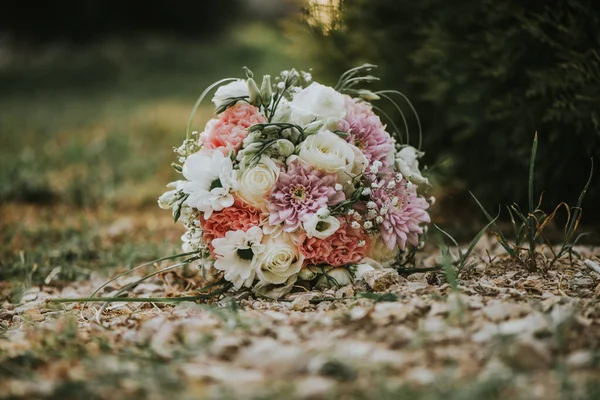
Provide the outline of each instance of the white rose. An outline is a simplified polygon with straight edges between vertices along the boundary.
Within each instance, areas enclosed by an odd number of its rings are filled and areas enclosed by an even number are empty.
[[[292,115],[291,119],[298,125],[305,126],[315,120],[333,120],[337,121],[341,119],[346,115],[345,102],[343,95],[333,89],[333,88],[314,82],[294,96],[290,104]]]
[[[339,267],[338,268],[334,268],[321,275],[315,284],[315,288],[319,290],[324,290],[330,288],[340,287],[348,285],[352,283],[352,277],[348,269]]]
[[[216,91],[212,100],[216,107],[217,108],[221,107],[229,102],[234,98],[245,97],[249,97],[248,83],[244,80],[240,79],[219,87]]]
[[[332,173],[342,171],[353,170],[356,159],[356,154],[351,145],[332,132],[328,131],[323,131],[310,136],[299,145],[299,158],[308,164],[324,171]],[[346,180],[350,177],[346,176]]]
[[[329,216],[325,218],[321,218],[316,214],[312,214],[307,216],[303,222],[303,227],[306,232],[308,238],[315,237],[319,239],[324,239],[330,236],[336,232],[340,228],[340,223],[338,219],[333,216]]]
[[[429,185],[428,179],[422,176],[419,167],[418,159],[422,157],[424,153],[417,150],[411,146],[406,146],[399,151],[396,155],[396,166],[400,173],[409,181],[415,184],[420,185],[424,184]]]
[[[265,195],[269,193],[271,189],[276,182],[279,176],[280,169],[275,162],[268,157],[263,155],[256,166],[247,168],[242,171],[239,178],[237,194],[244,200],[249,203],[260,208],[265,203]]]
[[[297,275],[302,267],[304,258],[299,253],[296,246],[292,241],[288,234],[283,233],[276,237],[266,236],[263,242],[265,249],[258,261],[257,275],[261,282],[273,284],[281,284],[287,281],[291,277]]]

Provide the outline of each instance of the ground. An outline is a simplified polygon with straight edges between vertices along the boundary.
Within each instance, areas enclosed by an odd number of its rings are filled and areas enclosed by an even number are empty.
[[[179,398],[355,398],[482,399],[511,398],[534,399],[596,399],[600,394],[600,277],[577,261],[562,260],[545,273],[530,273],[504,256],[492,238],[485,236],[476,251],[471,268],[460,273],[457,285],[449,285],[441,271],[398,275],[394,272],[377,273],[357,285],[324,292],[297,292],[277,301],[253,298],[248,292],[230,293],[208,302],[154,303],[112,303],[97,322],[95,312],[101,304],[88,304],[82,314],[83,303],[53,304],[47,300],[89,296],[93,290],[125,267],[124,260],[176,253],[179,230],[161,210],[148,209],[134,217],[113,212],[106,216],[90,213],[84,227],[67,208],[42,215],[33,207],[3,206],[2,215],[12,216],[7,225],[17,230],[10,244],[29,248],[29,239],[39,244],[49,232],[68,238],[52,224],[58,222],[65,230],[87,229],[87,246],[72,245],[72,249],[43,251],[47,258],[33,264],[34,273],[20,283],[2,282],[0,357],[0,396],[6,398],[164,398],[175,395]],[[192,269],[170,273],[136,286],[130,297],[154,297],[194,295],[203,283],[200,275]],[[440,255],[431,246],[418,257],[418,267],[432,267]],[[141,276],[137,274],[119,279],[99,293],[104,297]],[[116,269],[93,271],[92,264],[107,262],[106,257],[115,257]],[[584,259],[600,255],[597,248],[579,248]],[[24,265],[31,261],[26,251],[17,255]],[[61,277],[76,276],[71,283]]]
[[[328,398],[495,399],[499,398],[600,399],[600,277],[578,260],[561,260],[546,271],[531,273],[507,257],[492,237],[485,236],[456,282],[439,272],[372,275],[363,283],[326,292],[296,292],[277,302],[252,297],[249,293],[227,294],[213,301],[197,303],[114,303],[95,321],[98,304],[53,303],[48,300],[86,296],[113,276],[143,262],[179,253],[179,237],[183,232],[156,203],[156,198],[174,175],[168,165],[173,159],[172,147],[182,141],[189,111],[199,92],[214,79],[233,74],[239,76],[242,64],[267,74],[299,63],[282,52],[286,44],[277,32],[252,25],[234,35],[208,45],[164,39],[134,43],[107,43],[71,53],[61,48],[47,50],[31,60],[20,54],[0,66],[0,267],[0,398],[87,398],[91,399],[172,398]],[[204,285],[197,271],[189,268],[151,279],[132,290],[129,297],[193,296]],[[418,255],[417,268],[434,267],[440,254],[433,243]],[[483,226],[474,217],[475,204],[457,224],[467,231]],[[98,294],[108,296],[140,274],[120,278]],[[580,247],[582,258],[598,260],[600,248]],[[196,123],[201,127],[210,110],[203,107]],[[448,213],[434,215],[435,222],[448,222]]]

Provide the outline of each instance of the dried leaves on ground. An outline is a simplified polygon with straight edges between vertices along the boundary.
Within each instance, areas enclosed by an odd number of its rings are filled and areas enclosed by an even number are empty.
[[[539,399],[594,399],[600,396],[600,275],[580,261],[563,260],[544,273],[530,273],[513,263],[489,242],[477,248],[476,263],[459,274],[457,287],[448,284],[442,272],[415,273],[401,276],[394,272],[373,272],[357,285],[320,292],[295,292],[278,301],[254,298],[250,293],[232,293],[208,303],[113,303],[103,312],[101,325],[93,320],[100,303],[91,304],[82,312],[82,303],[52,304],[49,299],[87,296],[107,279],[107,272],[94,272],[87,279],[69,283],[56,280],[31,285],[15,303],[6,294],[10,286],[2,282],[3,302],[0,314],[0,398],[97,398],[101,399],[162,398],[288,398],[311,399],[347,398],[484,399],[508,398]],[[193,293],[200,279],[193,271],[181,271],[139,284],[129,295],[133,297],[177,296]],[[108,296],[138,277],[125,276],[104,289],[99,295]],[[433,266],[439,258],[439,252],[428,251],[417,260],[420,267]],[[126,234],[134,227],[115,224],[103,235]],[[578,248],[584,259],[597,260],[598,248]]]

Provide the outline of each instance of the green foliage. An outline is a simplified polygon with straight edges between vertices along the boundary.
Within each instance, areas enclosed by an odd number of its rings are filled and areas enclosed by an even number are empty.
[[[573,248],[586,233],[575,236],[582,214],[582,203],[593,177],[593,158],[591,162],[591,169],[586,183],[579,195],[575,206],[570,206],[564,202],[559,203],[549,215],[541,208],[543,196],[540,196],[537,205],[534,201],[535,191],[534,192],[536,156],[538,151],[538,137],[536,132],[533,142],[530,160],[528,188],[528,212],[524,213],[516,203],[507,208],[509,213],[514,232],[514,243],[509,242],[496,223],[498,216],[493,219],[475,195],[471,194],[489,221],[484,230],[493,227],[499,243],[514,260],[522,264],[531,272],[537,271],[541,266],[539,262],[544,258],[538,247],[540,242],[548,247],[553,256],[545,267],[551,266],[560,258],[568,254],[572,262],[572,255],[582,258]],[[563,207],[566,212],[566,221],[564,225],[564,235],[559,251],[555,251],[550,241],[544,233],[544,229],[554,218]],[[528,249],[522,246],[526,238],[528,242]],[[521,253],[525,253],[524,258]],[[450,235],[446,235],[452,239]]]
[[[600,14],[592,0],[559,0],[551,3],[504,0],[467,0],[457,3],[439,0],[408,1],[404,0],[344,0],[333,30],[310,29],[317,40],[315,59],[321,68],[330,70],[333,75],[359,63],[372,62],[380,66],[381,86],[399,88],[413,101],[423,121],[424,147],[427,151],[426,162],[442,164],[446,176],[465,180],[485,205],[513,203],[527,204],[527,171],[531,132],[540,131],[540,151],[537,158],[536,178],[545,177],[545,198],[554,204],[574,200],[586,181],[590,156],[600,155]],[[590,203],[600,202],[600,187],[593,184],[589,191]]]

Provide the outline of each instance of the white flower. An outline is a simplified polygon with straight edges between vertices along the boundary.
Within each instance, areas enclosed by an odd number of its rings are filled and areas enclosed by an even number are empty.
[[[356,221],[353,221],[351,224],[351,228],[354,229],[358,229],[362,226]]]
[[[233,205],[234,199],[230,192],[235,188],[235,184],[233,166],[231,159],[225,156],[219,151],[202,151],[191,155],[187,158],[182,170],[182,174],[188,181],[182,184],[183,193],[190,194],[185,203],[190,207],[194,207],[203,212],[205,218],[209,218],[213,211],[219,211]]]
[[[340,228],[340,223],[338,219],[334,216],[330,216],[323,218],[320,217],[316,214],[311,214],[306,216],[303,222],[303,227],[306,232],[307,237],[310,238],[315,237],[319,239],[324,239],[330,236],[336,232]]]
[[[367,230],[372,228],[373,227],[373,223],[370,221],[366,221],[364,224],[364,228],[367,229]]]
[[[329,209],[326,207],[322,207],[317,211],[316,215],[320,218],[324,218],[322,219],[329,217],[330,213]]]
[[[274,184],[276,183],[279,176],[280,170],[279,166],[270,158],[263,155],[258,163],[253,167],[243,169],[239,178],[237,192],[240,198],[251,204],[260,208],[265,202],[265,195],[269,193]]]
[[[161,209],[171,209],[176,201],[177,201],[176,194],[183,186],[184,181],[176,181],[168,184],[167,187],[173,189],[173,190],[168,191],[161,195],[158,199],[158,204]]]
[[[315,120],[333,120],[338,121],[346,115],[345,102],[343,95],[333,89],[333,88],[314,82],[300,92],[294,95],[292,102],[290,103],[292,114],[292,122],[304,127]]]
[[[240,79],[219,87],[216,91],[212,100],[216,107],[217,108],[221,107],[229,102],[234,98],[245,97],[249,97],[248,83],[244,80]]]
[[[282,284],[288,280],[291,276],[295,275],[301,270],[304,259],[298,251],[296,246],[293,242],[288,234],[283,233],[276,237],[265,236],[264,245],[265,249],[259,257],[257,265],[257,274],[261,282],[273,284]]]
[[[372,192],[370,188],[364,188],[361,193],[362,195],[366,196],[370,196]]]
[[[328,131],[322,131],[309,137],[299,145],[299,150],[298,157],[308,164],[326,172],[333,173],[338,173],[341,182],[345,182],[348,178],[363,172],[367,161],[360,151],[354,146],[348,143],[332,132]]]
[[[423,153],[410,146],[406,146],[397,153],[395,162],[397,168],[406,179],[411,182],[418,185],[424,184],[429,185],[428,179],[422,176],[419,167],[418,159],[423,156]]]
[[[256,226],[251,228],[246,232],[240,230],[227,232],[224,238],[218,238],[213,240],[214,252],[217,256],[214,265],[217,270],[224,271],[224,278],[233,284],[236,289],[240,289],[243,286],[250,287],[254,280],[258,264],[258,258],[264,252],[265,247],[261,242],[263,235],[262,229]]]
[[[332,288],[345,286],[352,283],[352,277],[349,271],[345,268],[338,267],[340,268],[334,268],[329,270],[319,277],[315,286],[316,289],[321,290]]]

